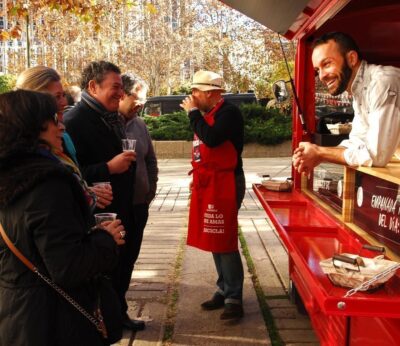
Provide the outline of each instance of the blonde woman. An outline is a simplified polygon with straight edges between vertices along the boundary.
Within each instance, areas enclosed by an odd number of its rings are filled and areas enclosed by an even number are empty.
[[[28,90],[42,92],[50,94],[55,98],[57,106],[57,116],[63,131],[63,150],[54,149],[53,154],[66,166],[75,174],[86,194],[89,205],[94,209],[95,206],[102,209],[111,204],[113,198],[112,191],[107,188],[95,186],[89,189],[78,167],[76,155],[76,151],[70,136],[65,132],[65,128],[62,124],[63,120],[63,111],[67,103],[64,90],[61,82],[61,78],[57,71],[49,67],[43,66],[36,66],[23,71],[18,77],[16,83],[16,89]]]

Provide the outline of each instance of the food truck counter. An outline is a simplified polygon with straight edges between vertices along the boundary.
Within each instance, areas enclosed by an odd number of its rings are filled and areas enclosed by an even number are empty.
[[[400,263],[400,164],[390,164],[384,168],[354,168],[339,166],[334,167],[322,164],[314,169],[309,180],[293,170],[293,192],[278,192],[270,191],[260,184],[253,185],[254,190],[275,226],[288,250],[289,258],[289,270],[293,295],[299,303],[303,302],[322,346],[350,345],[355,346],[400,346],[400,289],[399,274],[392,277],[382,286],[372,291],[360,292],[344,297],[349,289],[334,285],[328,276],[323,272],[320,261],[333,258],[335,253],[348,253],[368,258],[376,257],[376,253],[362,246],[369,245],[384,247],[386,251],[385,258]],[[289,39],[297,40],[293,81],[289,73],[288,79],[293,91],[293,114],[292,141],[293,149],[297,148],[300,142],[309,141],[322,145],[333,146],[340,143],[340,125],[333,119],[339,133],[324,128],[320,120],[330,118],[338,111],[342,117],[349,112],[350,94],[331,95],[316,75],[312,61],[313,41],[324,34],[335,31],[341,31],[351,36],[357,43],[360,49],[360,57],[370,64],[400,66],[399,51],[400,0],[298,0],[294,1],[256,0],[249,1],[233,0],[220,0]],[[339,105],[340,109],[330,109],[334,105]],[[285,78],[281,84],[289,83]]]
[[[320,262],[337,254],[355,254],[363,257],[372,258],[378,255],[375,251],[363,248],[364,244],[380,246],[384,244],[387,249],[386,256],[391,260],[399,261],[400,242],[398,238],[400,211],[398,196],[400,181],[400,164],[393,163],[384,168],[357,168],[343,167],[343,190],[341,194],[341,208],[340,212],[329,204],[329,200],[322,199],[312,188],[312,179],[303,178],[302,189],[289,192],[279,192],[267,190],[262,184],[254,184],[253,189],[276,228],[288,251],[290,276],[294,289],[298,292],[320,338],[328,344],[342,344],[328,341],[335,335],[339,335],[344,344],[358,328],[368,328],[369,323],[388,323],[392,327],[400,328],[400,277],[396,274],[384,284],[374,290],[356,293],[348,298],[344,296],[351,289],[334,285],[328,276],[323,272]],[[333,334],[331,328],[337,328]]]
[[[387,166],[382,168],[378,167],[361,167],[357,168],[357,171],[388,181],[392,182],[396,184],[400,185],[400,162],[395,162],[397,163],[392,162],[387,165]]]

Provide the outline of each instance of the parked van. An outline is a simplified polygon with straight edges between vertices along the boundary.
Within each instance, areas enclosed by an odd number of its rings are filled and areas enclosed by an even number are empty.
[[[183,109],[179,106],[187,95],[168,95],[166,96],[162,96],[150,97],[147,101],[143,108],[142,112],[142,116],[146,115],[155,116],[159,116],[165,114],[169,114],[175,112],[181,111]],[[256,97],[254,93],[227,93],[223,95],[224,99],[229,102],[238,106],[243,103],[256,103],[257,101]]]

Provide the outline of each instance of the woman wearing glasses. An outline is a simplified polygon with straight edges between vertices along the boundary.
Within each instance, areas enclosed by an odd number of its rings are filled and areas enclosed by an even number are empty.
[[[95,309],[97,300],[95,281],[101,273],[111,271],[117,260],[117,245],[125,243],[122,238],[124,230],[119,220],[103,224],[104,228],[90,231],[90,209],[83,190],[77,179],[53,153],[62,149],[63,128],[56,115],[57,106],[53,97],[47,94],[23,90],[18,90],[0,95],[0,221],[12,244],[45,275],[66,292],[91,315]],[[119,338],[121,330],[109,330],[114,340],[105,340],[90,321],[20,261],[5,243],[4,237],[0,237],[0,345],[105,345]],[[114,318],[119,319],[119,312]]]

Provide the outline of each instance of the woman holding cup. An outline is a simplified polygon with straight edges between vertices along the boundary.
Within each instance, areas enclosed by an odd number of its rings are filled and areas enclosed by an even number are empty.
[[[123,244],[124,228],[119,220],[102,222],[96,231],[90,231],[91,213],[83,190],[73,173],[53,154],[53,148],[61,150],[63,128],[55,115],[57,108],[54,98],[47,94],[23,90],[0,94],[0,222],[12,244],[44,275],[61,288],[91,315],[99,301],[98,279],[105,273],[112,272],[117,262],[117,244]],[[120,324],[115,328],[108,328],[108,336],[113,338],[106,340],[90,320],[28,268],[0,238],[0,345],[82,345],[103,346],[117,341],[122,335]],[[111,320],[118,321],[120,314],[115,293],[111,288],[104,300],[116,302],[117,311],[112,311]]]

